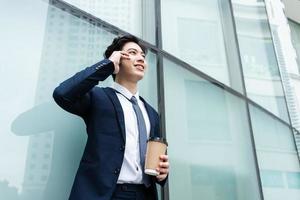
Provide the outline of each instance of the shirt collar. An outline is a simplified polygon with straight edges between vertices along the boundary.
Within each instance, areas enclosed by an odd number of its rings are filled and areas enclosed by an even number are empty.
[[[112,88],[119,92],[120,93],[128,99],[131,99],[132,96],[135,96],[138,101],[139,99],[139,93],[138,91],[133,95],[128,89],[116,82],[113,82],[113,84]]]

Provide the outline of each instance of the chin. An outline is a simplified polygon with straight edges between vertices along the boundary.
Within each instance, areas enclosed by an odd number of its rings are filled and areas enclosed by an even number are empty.
[[[144,77],[144,73],[138,73],[140,74],[136,74],[136,76],[135,76],[137,81],[139,81],[143,79]]]
[[[142,79],[143,78],[145,74],[144,71],[137,71],[136,73],[135,71],[135,76],[138,78]]]

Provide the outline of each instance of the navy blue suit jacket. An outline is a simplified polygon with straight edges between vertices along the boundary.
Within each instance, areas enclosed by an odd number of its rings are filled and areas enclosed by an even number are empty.
[[[117,96],[114,90],[110,88],[105,88],[95,87],[99,82],[104,80],[114,72],[114,64],[109,59],[104,59],[96,64],[81,71],[63,82],[54,90],[53,97],[58,105],[67,111],[82,117],[85,122],[88,136],[87,142],[74,182],[69,199],[74,200],[110,200],[113,193],[117,182],[124,156],[126,137],[124,116],[122,108]],[[151,124],[150,136],[160,136],[159,123],[159,118],[158,114],[145,100],[141,98],[145,105]],[[155,184],[156,178],[152,176],[152,183],[151,188],[157,200],[157,193]],[[165,181],[157,183],[163,185]]]

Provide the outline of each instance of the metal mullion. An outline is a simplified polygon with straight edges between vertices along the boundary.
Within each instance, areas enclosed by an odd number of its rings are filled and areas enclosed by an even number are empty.
[[[262,181],[260,173],[258,159],[255,141],[254,135],[254,131],[252,125],[251,115],[250,112],[249,103],[248,103],[250,99],[248,97],[246,88],[245,79],[242,63],[241,56],[240,47],[238,39],[236,24],[236,20],[235,20],[233,7],[232,0],[229,0],[230,8],[231,15],[233,23],[234,35],[235,40],[237,47],[237,51],[239,59],[239,64],[241,73],[243,88],[244,96],[246,97],[244,102],[245,102],[246,109],[248,121],[249,130],[252,148],[252,153],[254,157],[254,159],[255,169],[258,181],[259,193],[261,199],[264,200],[264,196],[263,191]]]
[[[166,119],[165,100],[165,94],[164,89],[165,91],[164,82],[164,78],[163,59],[163,55],[161,54],[162,46],[162,36],[161,9],[161,1],[159,0],[155,0],[155,27],[157,54],[157,74],[158,96],[157,94],[158,100],[158,108],[160,115],[160,130],[162,134],[163,137],[167,138],[166,129]],[[164,187],[163,186],[161,190],[161,194],[162,200],[169,200],[169,185],[167,180]]]
[[[287,105],[286,93],[282,78],[282,74],[278,60],[278,57],[274,43],[274,39],[273,37],[272,30],[269,20],[269,16],[266,6],[265,0],[263,1],[264,3],[264,8],[266,15],[267,19],[267,23],[271,39],[272,43],[272,45],[275,57],[276,57],[276,62],[278,71],[280,76],[280,80],[284,97],[286,107],[288,116],[288,119],[291,125],[292,125],[291,117],[290,116],[288,104]]]
[[[287,100],[287,95],[286,90],[283,83],[283,78],[280,65],[279,66],[278,56],[274,43],[274,38],[272,33],[272,29],[269,20],[269,16],[268,9],[267,11],[265,0],[264,2],[266,15],[268,20],[267,21],[268,26],[270,33],[273,48],[275,57],[276,57],[276,61],[278,69],[280,76],[280,80],[284,96],[285,103],[288,116],[288,119],[290,123],[290,125],[289,127],[292,134],[292,137],[294,142],[294,146],[297,152],[299,163],[300,161],[300,157],[298,147],[296,143],[296,137],[294,133],[293,129],[295,129],[293,126],[292,120],[290,115],[290,111]],[[288,74],[287,72],[287,76],[290,76]],[[290,77],[286,77],[288,78]],[[288,21],[287,22],[288,24]]]

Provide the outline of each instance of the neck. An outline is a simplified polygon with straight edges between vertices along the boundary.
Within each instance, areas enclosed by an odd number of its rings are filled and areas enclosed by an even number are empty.
[[[124,87],[130,91],[133,95],[136,94],[137,90],[137,82],[131,82],[127,80],[123,80],[118,78],[116,78],[115,82],[116,82]]]

